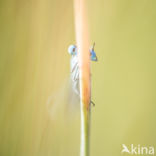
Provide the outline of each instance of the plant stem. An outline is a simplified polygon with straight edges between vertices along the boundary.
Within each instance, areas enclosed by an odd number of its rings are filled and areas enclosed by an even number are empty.
[[[79,59],[79,68],[80,72],[79,76],[80,84],[80,102],[81,108],[80,106],[81,116],[81,141],[80,152],[80,156],[89,156],[89,142],[90,134],[89,136],[90,130],[90,96],[91,92],[90,81],[90,64],[89,45],[89,40],[88,25],[87,21],[85,4],[85,0],[75,0],[74,3],[75,16],[75,20],[76,40],[77,44]]]
[[[83,109],[81,111],[81,147],[80,156],[89,156],[89,143],[90,135],[89,137],[90,131],[90,111],[85,111],[87,110]]]

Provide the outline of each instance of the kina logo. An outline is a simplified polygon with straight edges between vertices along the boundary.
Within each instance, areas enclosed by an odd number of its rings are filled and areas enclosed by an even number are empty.
[[[154,155],[154,146],[147,146],[149,147],[145,146],[139,146],[141,145],[134,146],[132,143],[130,147],[128,147],[124,144],[122,144],[122,149],[121,153],[125,153],[133,155]]]

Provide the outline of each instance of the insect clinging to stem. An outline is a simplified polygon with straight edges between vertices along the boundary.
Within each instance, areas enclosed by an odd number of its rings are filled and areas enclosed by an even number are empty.
[[[79,96],[80,96],[79,81],[79,69],[78,58],[78,54],[76,45],[70,45],[68,49],[68,51],[71,56],[71,75],[72,87],[75,93]],[[94,52],[95,42],[92,47],[91,47],[89,51],[90,53],[90,60],[92,61],[96,61],[94,62],[98,61],[95,51]],[[95,105],[93,101],[90,102],[94,105]]]
[[[70,69],[71,67],[70,78],[70,79],[67,77],[59,89],[48,98],[47,105],[48,112],[50,113],[52,119],[60,118],[58,117],[61,116],[63,109],[66,113],[66,110],[71,113],[74,113],[75,108],[78,108],[79,106],[80,98],[79,73],[78,55],[78,51],[76,45],[70,45],[68,49],[68,51],[71,56]],[[94,50],[95,42],[88,52],[90,53],[90,60],[94,62],[95,62],[98,60],[96,54]],[[90,103],[94,106],[95,105],[93,101],[91,99]],[[74,102],[74,106],[73,104]]]

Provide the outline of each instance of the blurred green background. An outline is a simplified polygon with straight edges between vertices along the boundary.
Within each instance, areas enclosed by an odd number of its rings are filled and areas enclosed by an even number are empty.
[[[46,104],[48,97],[60,87],[65,79],[69,74],[69,65],[70,57],[67,52],[68,45],[75,43],[73,4],[71,0],[66,1],[48,0],[1,0],[0,3],[0,156],[79,156],[80,121],[79,118],[75,118],[69,122],[60,119],[52,120],[47,110]],[[89,25],[91,43],[96,42],[95,50],[97,54],[99,62],[92,64],[92,98],[96,105],[92,110],[91,137],[91,156],[121,156],[122,144],[126,144],[129,148],[130,144],[145,146],[156,146],[156,117],[155,113],[156,107],[156,0],[87,0],[88,9]]]

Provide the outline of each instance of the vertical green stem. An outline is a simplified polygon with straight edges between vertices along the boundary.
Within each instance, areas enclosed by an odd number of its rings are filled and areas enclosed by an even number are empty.
[[[80,156],[89,156],[89,148],[90,132],[90,111],[85,109],[85,108],[82,107],[81,110],[81,152]],[[82,104],[81,106],[83,106]]]

